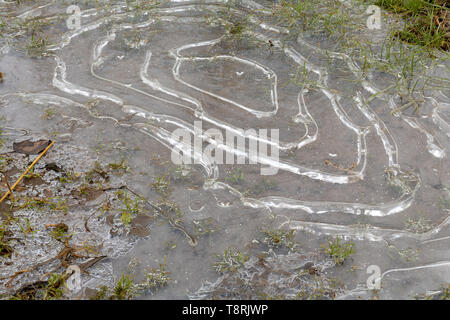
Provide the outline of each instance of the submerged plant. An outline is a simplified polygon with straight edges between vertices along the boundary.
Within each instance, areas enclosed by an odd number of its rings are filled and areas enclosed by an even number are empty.
[[[159,269],[151,268],[144,272],[146,280],[138,285],[139,288],[142,289],[158,290],[160,288],[166,286],[171,279],[168,277],[169,273],[166,269],[166,257],[164,257],[164,262],[160,265]]]
[[[169,177],[166,172],[163,176],[155,176],[154,181],[151,185],[154,190],[158,193],[163,196],[168,196],[170,193],[170,177]]]
[[[127,161],[123,158],[122,157],[120,162],[116,162],[110,163],[108,165],[111,170],[118,171],[122,174],[126,173],[128,169]]]
[[[326,252],[332,257],[336,264],[343,264],[346,259],[353,254],[354,254],[354,244],[353,242],[341,243],[339,237],[335,237],[337,238],[334,240],[328,240],[328,245],[321,245]]]
[[[295,242],[294,241],[294,230],[292,229],[288,231],[282,229],[274,230],[267,229],[263,232],[265,236],[264,241],[270,248],[281,247],[283,246],[293,251],[296,246]]]
[[[33,57],[41,56],[45,55],[47,51],[47,47],[48,47],[50,43],[49,42],[48,37],[44,36],[35,36],[35,34],[33,34],[29,42],[27,43],[26,48],[27,55]]]
[[[50,300],[59,299],[63,297],[64,293],[64,288],[65,278],[62,274],[53,273],[50,277],[48,281],[47,285],[44,289],[44,294],[43,299],[46,300]]]
[[[419,233],[424,233],[432,229],[432,225],[430,220],[425,219],[424,217],[421,217],[416,220],[411,218],[408,218],[405,224],[405,230],[410,231],[408,232],[416,233],[421,234]]]
[[[109,299],[114,300],[130,300],[135,294],[135,290],[133,280],[131,277],[123,273],[121,277],[118,281],[112,290],[112,294],[109,298]]]
[[[0,226],[0,257],[8,257],[12,254],[14,250],[13,249],[10,245],[10,241],[6,238],[9,232],[6,228],[6,222],[3,222]]]
[[[171,279],[168,277],[169,273],[166,269],[166,260],[164,256],[164,263],[160,264],[159,269],[151,268],[144,272],[145,277],[145,281],[139,283],[135,283],[132,276],[123,273],[121,277],[113,287],[103,286],[100,287],[95,296],[91,297],[92,300],[129,300],[141,294],[146,290],[153,290],[155,291],[167,285]]]
[[[230,182],[232,184],[242,184],[244,181],[244,176],[242,168],[238,168],[229,172],[229,174],[226,178],[225,180],[228,182]]]
[[[121,213],[121,219],[122,223],[126,226],[130,224],[134,216],[138,215],[140,213],[141,209],[141,205],[140,203],[141,199],[137,198],[132,199],[125,190],[125,192],[121,191],[116,192],[116,194],[121,201],[123,206],[117,210]]]
[[[50,230],[50,235],[55,239],[59,241],[64,242],[67,238],[68,237],[67,233],[69,229],[67,225],[63,223],[57,223],[59,224],[54,224],[46,225],[46,228],[52,228],[51,232]]]
[[[450,300],[450,284],[445,284],[447,285],[443,285],[442,288],[441,300]]]
[[[248,261],[249,257],[245,254],[237,250],[233,250],[230,248],[226,248],[221,256],[216,254],[217,262],[213,264],[213,266],[217,272],[221,273],[230,272],[236,272],[244,263]]]
[[[50,107],[45,109],[43,114],[41,115],[41,119],[46,120],[50,120],[54,118],[57,114],[56,110]]]

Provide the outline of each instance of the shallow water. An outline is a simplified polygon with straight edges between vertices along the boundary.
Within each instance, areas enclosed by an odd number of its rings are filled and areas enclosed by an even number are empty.
[[[346,284],[335,298],[347,299],[372,297],[372,292],[366,285],[368,266],[377,265],[381,271],[381,287],[377,297],[411,299],[417,295],[435,292],[450,281],[449,245],[450,241],[449,143],[450,89],[423,90],[423,100],[416,112],[411,108],[392,114],[393,110],[408,102],[398,90],[386,90],[393,82],[393,75],[373,68],[366,72],[353,53],[338,47],[336,39],[316,32],[295,33],[278,22],[271,13],[273,2],[244,0],[238,3],[215,1],[174,1],[138,8],[121,1],[81,2],[81,29],[69,31],[62,16],[69,4],[58,1],[18,5],[2,1],[0,5],[7,23],[28,17],[44,17],[53,24],[44,27],[51,43],[45,57],[29,57],[21,49],[21,29],[7,29],[0,41],[0,70],[5,76],[0,86],[2,126],[9,140],[20,139],[24,128],[29,136],[51,138],[57,142],[46,158],[78,172],[88,171],[96,160],[106,163],[127,159],[130,171],[126,175],[113,177],[110,185],[126,185],[155,203],[161,197],[148,185],[171,167],[171,152],[176,143],[170,135],[175,129],[184,128],[198,137],[225,150],[227,146],[204,133],[208,129],[237,132],[241,129],[279,129],[279,142],[270,142],[270,150],[278,149],[279,162],[270,157],[257,158],[257,164],[249,164],[250,152],[232,149],[246,160],[245,164],[219,164],[209,157],[194,152],[197,164],[185,167],[189,178],[172,181],[170,200],[179,206],[186,228],[196,235],[198,243],[194,248],[184,233],[166,223],[143,224],[151,235],[140,236],[121,231],[115,236],[97,209],[104,197],[72,209],[64,221],[78,231],[73,241],[93,241],[110,258],[95,266],[89,276],[83,275],[83,286],[93,288],[102,283],[112,284],[128,267],[130,259],[137,259],[136,274],[148,266],[156,267],[166,259],[172,282],[167,286],[140,298],[209,298],[203,283],[216,281],[219,277],[211,266],[218,255],[230,246],[255,253],[262,247],[264,228],[294,229],[295,240],[301,253],[271,252],[270,263],[294,273],[308,259],[323,267],[323,272]],[[0,267],[2,276],[13,273],[31,257],[32,262],[60,251],[42,232],[15,256],[13,265]],[[335,266],[328,257],[316,258],[322,244],[337,236],[355,243],[355,254],[342,266]],[[427,62],[419,79],[440,77],[448,80],[448,61],[443,53],[437,60]],[[355,36],[373,39],[375,48],[380,45],[384,30],[374,32],[363,28],[356,31]],[[56,219],[39,212],[23,211],[38,227]],[[90,234],[82,230],[85,219],[93,214],[100,216],[93,220]],[[262,176],[260,170],[268,165],[279,170],[275,175]],[[233,32],[237,21],[245,21],[244,32]],[[41,117],[49,107],[56,109],[56,117]],[[199,232],[200,223],[205,223],[216,232]],[[195,132],[194,121],[201,121],[203,132]],[[242,172],[243,179],[229,179],[236,172]],[[33,278],[31,274],[19,279],[17,285]],[[356,17],[363,8],[351,7]],[[168,249],[168,240],[176,244],[176,248]],[[266,287],[284,281],[274,279]],[[284,294],[295,296],[295,290]]]

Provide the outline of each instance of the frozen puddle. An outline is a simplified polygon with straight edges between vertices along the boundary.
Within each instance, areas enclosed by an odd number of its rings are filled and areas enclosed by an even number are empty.
[[[392,58],[387,57],[383,40],[386,30],[367,30],[364,6],[342,5],[355,20],[351,38],[372,43],[373,52],[364,51],[320,30],[300,31],[289,24],[282,6],[269,1],[172,1],[155,4],[145,1],[108,1],[97,6],[89,1],[80,2],[80,26],[68,31],[66,6],[57,1],[38,1],[33,5],[17,5],[2,1],[2,20],[6,22],[0,41],[0,70],[5,75],[0,90],[4,153],[11,151],[12,142],[25,137],[45,137],[56,141],[55,146],[36,168],[44,182],[21,192],[28,197],[55,198],[68,202],[63,213],[50,206],[16,208],[11,214],[18,221],[26,218],[36,233],[23,233],[18,224],[10,230],[23,235],[10,258],[0,258],[0,277],[5,277],[58,254],[63,244],[49,235],[47,224],[65,222],[74,233],[71,240],[74,245],[90,244],[97,254],[108,256],[93,266],[89,275],[82,275],[83,290],[68,295],[87,297],[86,288],[96,289],[100,285],[113,285],[123,272],[137,274],[136,279],[144,279],[142,271],[164,264],[171,280],[159,290],[145,290],[139,298],[322,298],[408,298],[435,293],[450,282],[450,218],[449,167],[450,111],[448,65],[445,54],[433,60],[412,56],[412,48],[392,46]],[[354,254],[339,266],[320,246],[337,237],[354,245]],[[54,265],[18,276],[9,291],[3,288],[8,279],[0,280],[0,293],[9,293],[58,266]],[[1,168],[13,182],[27,166],[27,159],[16,155]],[[48,43],[41,57],[26,56],[42,49],[39,42],[26,43],[29,27],[46,34]],[[246,254],[224,257],[225,264],[218,267],[216,255],[231,247]],[[378,289],[366,285],[372,270],[378,270],[382,286]],[[239,278],[251,283],[261,293],[239,291]],[[232,133],[244,142],[243,148],[227,144],[226,135]],[[188,154],[184,167],[173,162],[173,152]],[[261,157],[250,151],[252,144],[270,151]],[[53,162],[65,170],[50,172],[44,165]],[[199,152],[195,145],[214,146],[214,152]],[[177,140],[173,133],[182,130],[190,140]],[[123,214],[132,211],[134,221],[127,226]],[[237,161],[220,161],[220,155],[236,155]],[[290,236],[276,238],[270,230],[282,230]],[[74,173],[77,179],[66,181],[68,171]],[[297,245],[286,246],[288,239]],[[127,187],[135,193],[123,193]],[[86,220],[93,222],[86,230]]]

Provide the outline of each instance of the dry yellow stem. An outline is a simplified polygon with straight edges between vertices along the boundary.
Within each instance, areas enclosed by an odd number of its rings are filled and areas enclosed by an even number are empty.
[[[33,167],[46,153],[52,146],[53,146],[54,142],[53,140],[48,147],[39,154],[39,155],[33,162],[19,178],[10,189],[11,190],[8,190],[0,200],[0,203],[4,201],[11,192],[12,195],[12,190],[19,184],[24,177]]]

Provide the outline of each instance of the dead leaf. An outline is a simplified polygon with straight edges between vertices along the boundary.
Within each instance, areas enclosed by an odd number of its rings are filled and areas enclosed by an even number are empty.
[[[60,173],[58,172],[62,172],[62,170],[56,163],[52,162],[51,163],[47,163],[45,166],[45,169],[49,171],[51,170]]]
[[[36,141],[26,140],[21,142],[15,143],[13,143],[13,148],[14,152],[29,155],[35,155],[39,154],[43,151],[50,145],[52,141],[51,140],[43,139],[45,140],[40,140]]]

